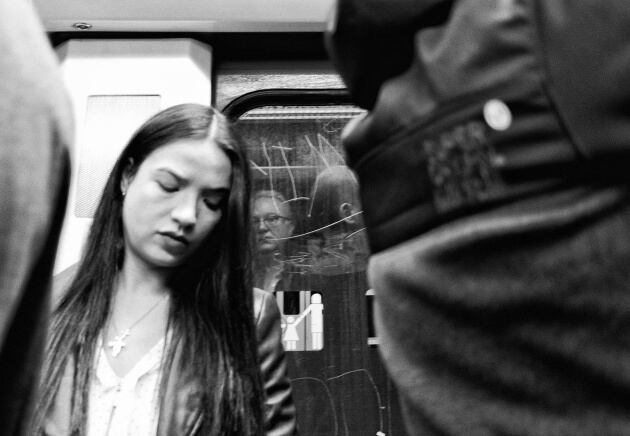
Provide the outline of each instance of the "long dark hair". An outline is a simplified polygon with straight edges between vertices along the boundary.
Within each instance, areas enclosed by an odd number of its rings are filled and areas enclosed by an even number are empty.
[[[232,164],[231,189],[220,221],[196,253],[176,270],[170,283],[172,291],[169,324],[172,340],[167,341],[163,373],[168,374],[176,349],[183,354],[178,363],[181,374],[194,377],[202,395],[201,407],[204,414],[202,433],[212,435],[228,434],[251,435],[262,434],[262,385],[258,371],[256,337],[253,319],[253,303],[249,251],[250,234],[249,205],[250,182],[248,164],[243,147],[235,137],[224,117],[211,108],[192,103],[170,107],[154,116],[138,129],[116,162],[105,186],[75,278],[54,313],[44,370],[42,393],[36,424],[40,426],[52,405],[70,356],[74,362],[74,385],[71,409],[71,434],[85,434],[88,396],[97,339],[108,318],[115,279],[123,260],[122,192],[119,185],[124,172],[137,170],[146,157],[160,147],[177,140],[210,138],[226,153]],[[167,380],[163,381],[160,389],[164,392]]]

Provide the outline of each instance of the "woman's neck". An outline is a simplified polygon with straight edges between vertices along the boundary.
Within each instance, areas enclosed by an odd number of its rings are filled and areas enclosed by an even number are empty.
[[[168,293],[168,280],[171,276],[171,272],[165,269],[151,269],[147,267],[139,262],[134,262],[133,257],[126,257],[118,277],[117,291],[128,294],[133,294],[137,296],[160,296]]]

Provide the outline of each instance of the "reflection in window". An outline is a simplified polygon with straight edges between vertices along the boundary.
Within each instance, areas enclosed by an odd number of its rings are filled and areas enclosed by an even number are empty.
[[[253,171],[252,220],[256,243],[254,259],[254,286],[276,294],[283,316],[287,351],[312,349],[305,345],[304,335],[297,334],[292,322],[301,322],[300,316],[311,307],[299,293],[317,291],[315,282],[328,282],[317,277],[349,277],[355,274],[364,275],[368,254],[367,244],[358,194],[358,184],[355,174],[346,166],[340,143],[341,131],[350,119],[362,112],[355,107],[264,107],[249,112],[239,120],[239,131],[249,145],[249,154]],[[341,280],[345,287],[356,285],[357,280]],[[347,288],[338,292],[348,292]]]
[[[274,290],[287,266],[291,272],[316,272],[330,275],[364,269],[367,251],[359,201],[357,178],[346,165],[340,145],[340,134],[346,123],[361,112],[353,107],[331,108],[276,108],[257,109],[246,114],[239,122],[240,132],[250,145],[249,154],[254,177],[253,210],[259,251],[257,257],[257,272],[268,271],[262,276],[257,277],[257,286],[270,291]]]

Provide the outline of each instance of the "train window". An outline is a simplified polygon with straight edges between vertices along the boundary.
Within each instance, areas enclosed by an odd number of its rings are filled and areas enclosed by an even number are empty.
[[[324,347],[325,340],[316,339],[324,333],[319,331],[323,322],[319,308],[337,300],[328,293],[345,294],[349,287],[362,287],[368,250],[361,215],[356,178],[346,165],[339,144],[340,132],[349,119],[362,112],[352,106],[322,107],[298,107],[272,106],[253,109],[239,119],[239,131],[249,145],[249,154],[253,175],[253,202],[254,228],[257,244],[254,260],[255,286],[275,294],[283,317],[285,347],[289,351],[317,351]],[[342,289],[332,290],[332,285],[338,285],[336,278],[355,281],[343,285]],[[311,301],[312,292],[318,293],[318,303]]]
[[[359,197],[357,179],[346,163],[340,139],[342,130],[351,119],[364,112],[349,104],[300,105],[273,93],[269,105],[243,105],[248,108],[238,117],[237,130],[248,145],[248,155],[253,174],[252,219],[256,241],[253,266],[255,285],[275,295],[282,315],[283,336],[301,432],[307,435],[364,434],[402,434],[395,396],[378,355],[377,342],[371,322],[371,295],[366,277],[366,269],[369,252]],[[324,101],[309,94],[301,94],[312,101]]]

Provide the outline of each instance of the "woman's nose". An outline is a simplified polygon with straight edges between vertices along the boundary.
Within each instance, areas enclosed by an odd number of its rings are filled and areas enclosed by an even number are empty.
[[[196,196],[190,195],[185,195],[181,194],[171,212],[172,219],[178,223],[182,227],[190,227],[196,223],[197,215],[197,201]]]

